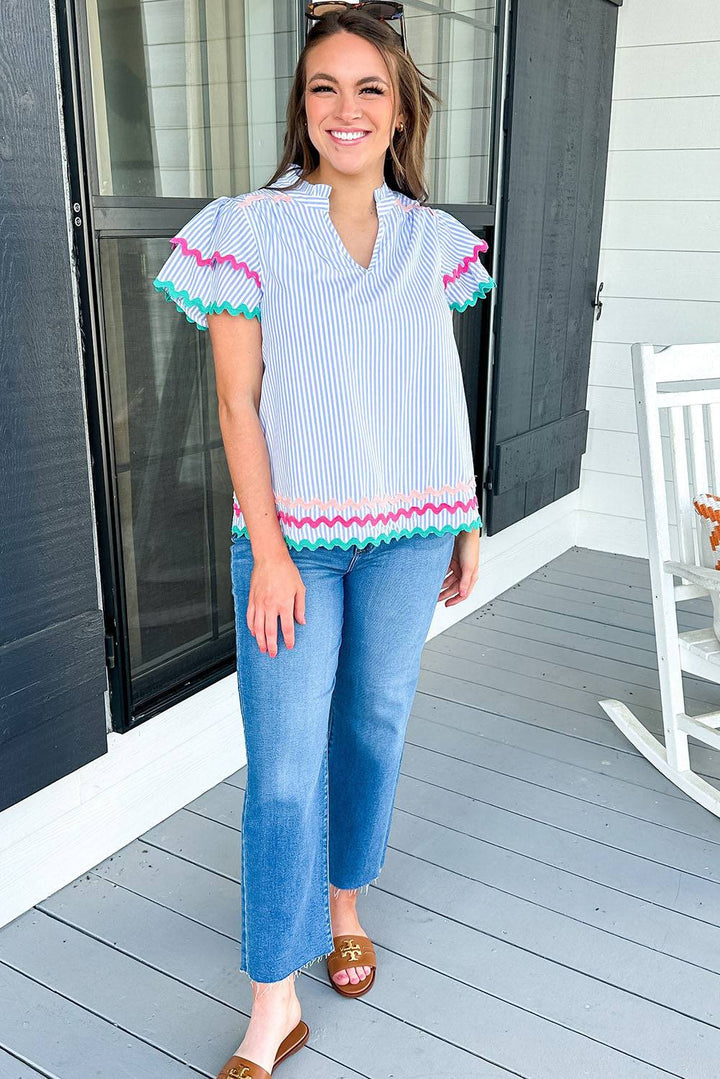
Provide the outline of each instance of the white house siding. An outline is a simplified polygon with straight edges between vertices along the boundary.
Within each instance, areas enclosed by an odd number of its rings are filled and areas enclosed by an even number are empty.
[[[619,14],[606,194],[598,281],[604,281],[602,318],[595,325],[588,399],[590,427],[587,451],[583,459],[576,543],[587,547],[642,556],[647,555],[629,346],[636,340],[660,344],[720,341],[720,6],[716,0],[696,0],[690,5],[672,0],[626,0]]]

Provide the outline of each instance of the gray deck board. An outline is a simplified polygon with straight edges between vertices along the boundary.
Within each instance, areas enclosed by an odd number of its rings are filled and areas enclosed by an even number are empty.
[[[0,1050],[0,1079],[37,1079],[42,1074],[24,1063],[16,1056],[10,1054],[3,1050]]]
[[[362,1001],[346,1003],[329,989],[323,962],[307,968],[297,985],[311,1033],[310,1046],[283,1064],[282,1079],[413,1079],[521,1076],[525,1079],[649,1079],[662,1076],[716,1079],[720,1047],[720,822],[669,783],[625,741],[597,703],[603,696],[626,700],[655,733],[661,722],[648,567],[646,561],[573,548],[427,644],[407,736],[385,866],[359,907],[365,929],[377,944],[378,984]],[[84,1079],[91,1074],[136,1079],[215,1074],[241,1037],[252,1001],[248,979],[238,971],[240,830],[245,769],[241,770],[0,930],[0,1079]],[[684,681],[690,713],[720,707],[720,687],[689,676]],[[693,744],[693,764],[714,783],[720,779],[720,754]],[[680,627],[693,629],[709,621],[706,601],[684,604]]]

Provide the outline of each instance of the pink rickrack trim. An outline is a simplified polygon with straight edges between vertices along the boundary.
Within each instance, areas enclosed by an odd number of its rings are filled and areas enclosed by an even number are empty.
[[[350,510],[361,511],[365,509],[375,510],[402,502],[413,503],[414,501],[425,500],[428,496],[449,497],[462,493],[473,495],[477,485],[473,482],[450,486],[446,485],[438,488],[429,486],[422,490],[417,489],[395,495],[376,498],[364,498],[358,501],[352,500],[339,501],[335,499],[327,500],[305,500],[282,495],[279,491],[274,491],[274,499],[277,505],[282,505],[286,509],[301,508],[305,510]],[[236,516],[240,513],[240,506],[235,497],[233,503]]]
[[[488,248],[486,240],[480,240],[474,247],[472,254],[465,257],[460,263],[453,273],[444,275],[443,280],[443,284],[445,287],[453,282],[462,274],[468,272],[471,263],[477,261],[480,254],[486,252]]]
[[[248,278],[255,280],[258,288],[262,287],[260,278],[257,272],[250,269],[247,263],[237,260],[233,254],[222,255],[217,251],[207,257],[203,257],[199,249],[189,247],[186,238],[179,236],[175,236],[168,241],[179,246],[184,256],[192,256],[199,266],[207,266],[215,262],[229,262],[235,270],[244,270]]]
[[[291,194],[280,192],[276,193],[262,192],[253,192],[240,199],[235,200],[237,206],[244,206],[256,201],[260,201],[268,199],[272,201],[282,201],[293,202]]]
[[[437,212],[433,207],[420,203],[416,200],[408,202],[403,202],[400,198],[396,198],[395,203],[405,212],[413,210],[426,210],[435,216]]]
[[[468,511],[477,507],[478,503],[477,496],[465,501],[459,500],[453,503],[443,502],[437,505],[430,503],[423,505],[413,505],[407,508],[403,508],[391,513],[368,514],[362,517],[356,515],[349,518],[338,516],[330,518],[325,515],[318,517],[297,517],[280,511],[277,515],[279,520],[283,521],[287,524],[302,527],[307,525],[312,527],[342,525],[348,527],[356,525],[362,526],[384,524],[398,521],[402,518],[410,519],[429,512],[438,514],[445,510],[455,513],[459,510]]]

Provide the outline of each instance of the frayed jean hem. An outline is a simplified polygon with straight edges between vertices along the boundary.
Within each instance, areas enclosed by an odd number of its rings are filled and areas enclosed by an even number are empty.
[[[321,954],[308,961],[300,967],[280,977],[268,981],[252,978],[248,971],[241,969],[240,973],[245,974],[251,983],[262,987],[256,991],[256,996],[262,996],[274,987],[279,985],[291,977],[295,981],[302,972],[316,963],[326,959],[333,953],[334,946],[328,951]]]
[[[334,946],[330,950],[311,959],[298,968],[272,980],[264,980],[252,978],[248,971],[241,968],[239,972],[245,974],[252,984],[261,986],[256,995],[261,996],[290,977],[295,981],[302,972],[316,963],[327,959],[334,952]],[[367,894],[370,887],[376,883],[380,875],[378,875],[363,885],[349,889],[338,889],[331,885],[331,889],[336,899],[338,893],[345,892],[352,894]]]
[[[366,895],[370,887],[378,881],[380,874],[380,873],[368,882],[360,886],[351,888],[337,887],[331,883],[330,887],[333,898],[337,899],[343,893],[354,895],[362,894]]]

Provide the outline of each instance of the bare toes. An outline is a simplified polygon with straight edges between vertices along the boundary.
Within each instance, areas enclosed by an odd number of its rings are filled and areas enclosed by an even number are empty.
[[[361,967],[354,967],[338,971],[333,977],[334,981],[341,985],[351,984],[355,985],[367,979],[371,973],[371,968],[366,965]]]

